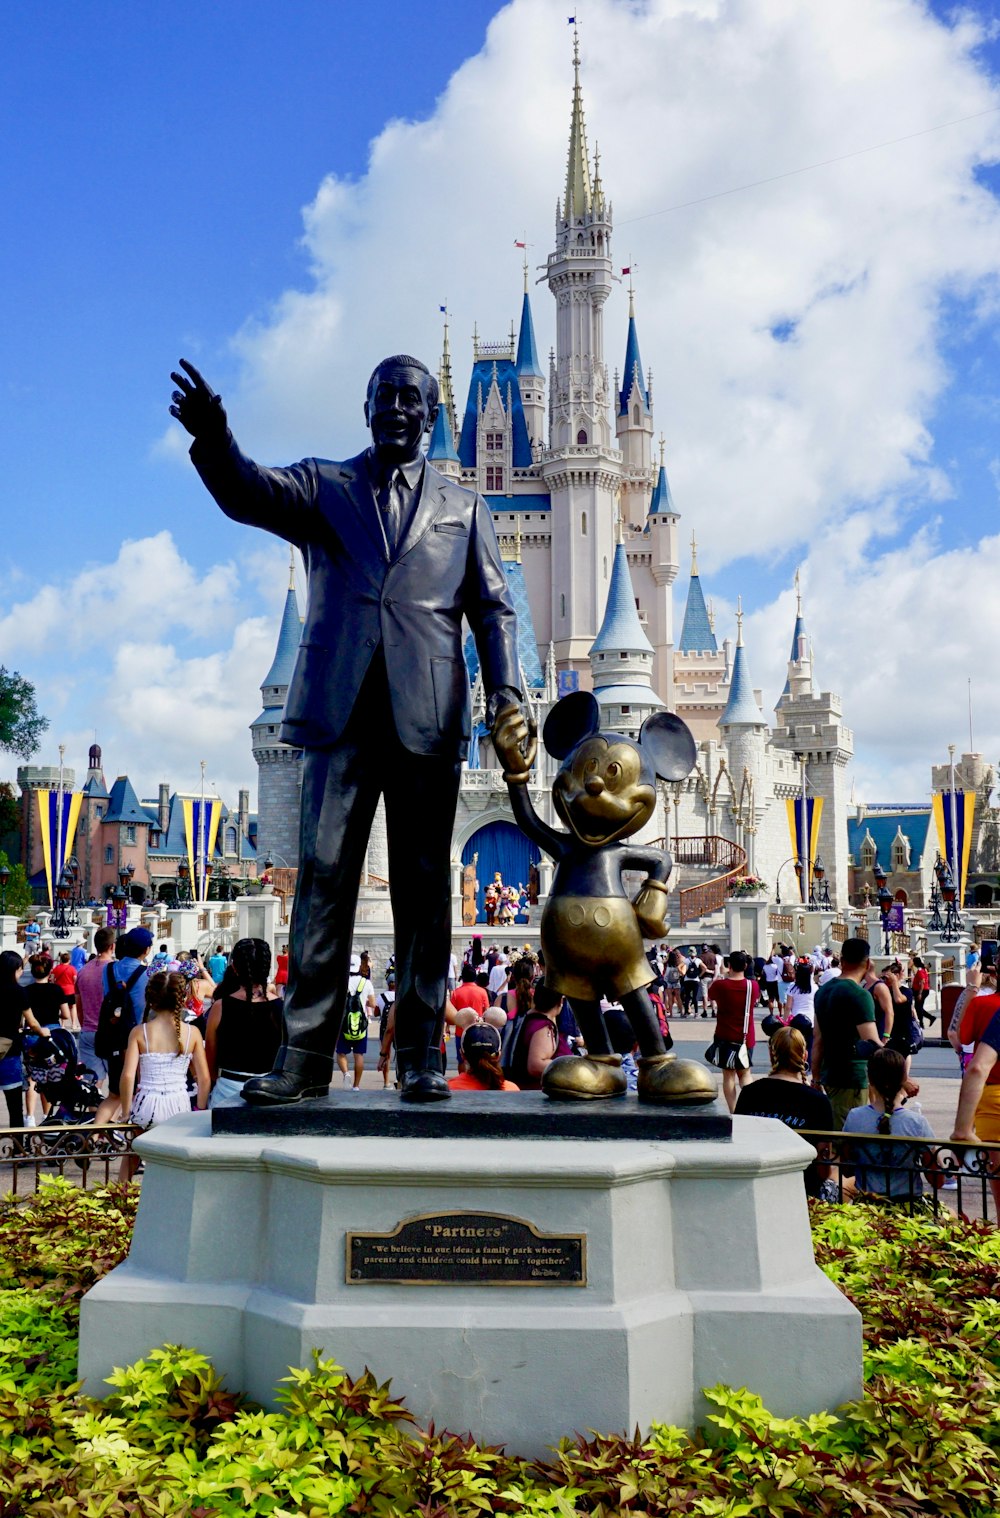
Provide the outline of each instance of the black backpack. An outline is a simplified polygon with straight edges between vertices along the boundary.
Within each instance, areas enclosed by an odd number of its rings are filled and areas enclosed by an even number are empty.
[[[94,1052],[97,1057],[106,1060],[123,1054],[132,1028],[136,1025],[130,992],[147,967],[141,963],[125,982],[120,982],[115,975],[113,965],[108,966],[105,979],[105,995],[101,1004],[94,1040]]]
[[[355,991],[350,991],[347,998],[343,1032],[344,1039],[349,1042],[358,1042],[367,1037],[368,1026],[367,1015],[360,996],[365,982],[362,977]]]

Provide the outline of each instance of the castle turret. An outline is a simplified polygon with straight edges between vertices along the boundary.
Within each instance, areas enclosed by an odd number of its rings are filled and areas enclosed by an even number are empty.
[[[683,622],[677,650],[684,653],[716,654],[719,650],[706,604],[698,569],[696,539],[692,531],[691,544],[691,572]]]
[[[594,693],[600,706],[602,728],[635,736],[647,716],[665,706],[651,686],[654,652],[639,618],[624,543],[619,543],[616,549],[603,621],[590,653]]]
[[[524,270],[524,288],[515,367],[524,415],[533,454],[537,458],[545,444],[545,422],[546,416],[545,383],[537,350],[528,287],[528,265],[525,259]]]
[[[623,482],[622,501],[625,518],[630,522],[642,522],[653,473],[652,452],[653,420],[651,402],[642,370],[634,308],[634,289],[629,285],[629,314],[625,360],[620,388],[617,394],[616,432],[623,459]]]
[[[441,402],[433,426],[427,451],[427,459],[446,477],[459,480],[461,476],[461,467],[453,436],[446,406]]]
[[[612,289],[611,238],[612,213],[601,186],[597,164],[592,178],[588,159],[580,71],[579,39],[574,33],[574,82],[565,186],[556,211],[556,247],[547,260],[547,281],[556,304],[556,355],[550,382],[550,449],[542,455],[542,475],[551,500],[553,628],[559,671],[574,671],[583,682],[590,676],[589,654],[608,593],[610,563],[615,553],[616,504],[621,482],[621,455],[613,444],[603,336],[603,307]]]
[[[659,465],[645,520],[642,544],[649,552],[649,571],[653,586],[648,609],[648,629],[655,652],[653,685],[664,697],[670,707],[674,709],[674,655],[673,586],[679,569],[677,539],[679,515],[674,504],[664,461],[664,439],[660,436]]]
[[[295,587],[294,551],[290,556],[289,581],[274,658],[261,686],[263,709],[251,726],[253,756],[258,766],[258,854],[262,858],[271,853],[277,863],[294,867],[298,861],[298,829],[302,776],[302,751],[280,742],[279,735],[284,705],[300,642],[302,623]]]
[[[718,723],[726,753],[729,772],[737,795],[746,798],[741,809],[742,823],[738,840],[747,851],[749,868],[755,870],[754,841],[757,821],[763,814],[766,748],[768,739],[768,727],[752,682],[743,641],[743,616],[741,599],[737,601],[737,637],[728,701]]]
[[[812,674],[812,652],[806,632],[803,615],[800,576],[797,569],[795,576],[796,614],[785,686],[776,706],[777,711],[790,697],[809,697],[813,695]]]

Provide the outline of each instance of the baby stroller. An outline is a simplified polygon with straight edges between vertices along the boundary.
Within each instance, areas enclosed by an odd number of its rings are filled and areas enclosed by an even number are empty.
[[[74,1036],[62,1027],[52,1026],[49,1039],[32,1034],[25,1038],[22,1057],[25,1073],[50,1107],[37,1135],[42,1138],[42,1129],[74,1127],[90,1123],[101,1100],[95,1073],[81,1063]],[[52,1134],[50,1143],[64,1152],[84,1149],[83,1137],[75,1143],[66,1136]],[[82,1167],[85,1162],[77,1158],[76,1163]]]

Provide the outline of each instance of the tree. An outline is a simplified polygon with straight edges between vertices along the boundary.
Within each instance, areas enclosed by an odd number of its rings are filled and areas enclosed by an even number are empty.
[[[5,781],[0,783],[0,840],[10,833],[16,833],[20,826],[20,807],[11,784]]]
[[[10,865],[6,853],[0,849],[0,865],[6,866],[11,870],[6,890],[6,911],[8,915],[15,915],[22,919],[33,904],[33,897],[23,864]]]
[[[16,671],[9,671],[0,664],[0,747],[27,761],[37,749],[41,736],[49,726],[48,719],[38,712],[34,686]]]

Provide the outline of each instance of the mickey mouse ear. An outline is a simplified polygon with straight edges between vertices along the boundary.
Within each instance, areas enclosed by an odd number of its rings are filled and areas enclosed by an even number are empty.
[[[639,738],[642,749],[660,778],[669,781],[683,780],[696,765],[696,745],[690,730],[681,718],[671,712],[658,712],[647,718],[640,731]]]
[[[565,696],[554,705],[544,723],[542,736],[545,748],[550,755],[559,760],[565,759],[582,740],[598,732],[600,724],[600,710],[596,699],[591,692],[578,691]]]

